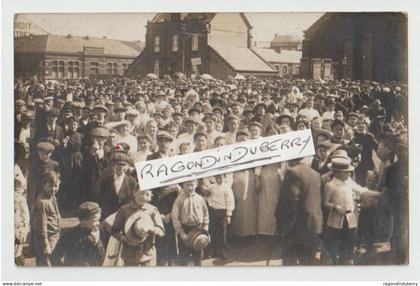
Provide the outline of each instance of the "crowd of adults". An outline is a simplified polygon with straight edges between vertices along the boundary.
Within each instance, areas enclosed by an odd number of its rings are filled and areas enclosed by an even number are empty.
[[[106,79],[72,80],[16,79],[14,92],[15,102],[15,260],[18,265],[24,265],[26,257],[35,256],[37,265],[188,265],[191,254],[194,265],[201,265],[202,256],[224,258],[227,248],[249,243],[257,236],[269,236],[281,243],[283,264],[352,264],[356,255],[375,255],[375,242],[390,242],[393,263],[406,263],[408,258],[408,170],[407,87],[404,83],[336,80],[327,82],[301,79],[261,79],[251,76],[241,79],[230,78],[221,80],[198,76],[193,78],[178,74],[173,76],[136,78],[120,77]],[[141,192],[133,163],[204,150],[261,137],[284,133],[311,128],[316,150],[315,156],[255,168]],[[62,217],[78,217],[81,224],[71,229],[61,229]],[[321,252],[321,260],[315,258],[317,250]]]

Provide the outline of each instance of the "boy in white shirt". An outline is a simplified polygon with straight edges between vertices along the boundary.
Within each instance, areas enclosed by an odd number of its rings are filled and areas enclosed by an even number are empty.
[[[206,200],[208,205],[210,222],[209,227],[210,237],[211,235],[210,252],[211,256],[219,258],[224,258],[223,252],[226,245],[226,236],[228,225],[230,225],[231,220],[231,216],[235,206],[233,192],[231,188],[227,183],[225,174],[215,175],[215,183],[210,186],[207,192]]]
[[[352,265],[353,261],[354,249],[356,241],[356,230],[358,222],[358,216],[355,201],[358,194],[361,198],[372,197],[377,197],[382,194],[378,192],[374,192],[362,187],[356,183],[350,178],[350,173],[355,170],[351,163],[351,159],[348,156],[342,155],[332,157],[331,161],[328,165],[329,169],[333,172],[333,179],[326,184],[324,202],[325,207],[328,211],[328,215],[324,249],[325,252],[326,264],[337,264]]]

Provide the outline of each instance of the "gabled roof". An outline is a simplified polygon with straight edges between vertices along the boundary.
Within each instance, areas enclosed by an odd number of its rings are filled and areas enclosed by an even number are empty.
[[[306,30],[304,32],[305,37],[311,37],[311,35],[321,28],[332,16],[336,14],[336,13],[329,12],[324,14],[314,23]]]
[[[104,48],[104,55],[109,55],[125,57],[131,57],[133,58],[139,55],[140,51],[140,46],[135,42],[128,44],[128,41],[123,41],[110,39],[89,37],[90,38],[75,36],[45,35],[40,35],[36,36],[32,36],[17,38],[15,40],[15,52],[20,53],[71,53],[78,54],[83,52],[84,47]]]
[[[274,50],[275,49],[259,48],[253,48],[254,51],[262,58],[267,62],[274,63],[284,63],[299,64],[302,56],[302,51],[287,50],[283,50],[279,53]]]
[[[271,44],[276,44],[276,43],[280,44],[291,43],[296,43],[301,41],[301,40],[298,36],[294,35],[281,35],[275,34],[274,38],[271,42]]]
[[[214,17],[215,17],[217,13],[179,13],[180,15],[181,20],[197,20],[202,19],[211,22]],[[171,14],[173,13],[158,13],[152,18],[151,23],[157,23],[167,21],[171,21]],[[244,21],[248,28],[252,28],[252,27],[250,23],[244,13],[239,13],[243,21]]]
[[[230,66],[236,71],[257,72],[275,72],[275,70],[255,53],[251,49],[244,47],[237,47],[228,45],[212,43],[208,45]]]

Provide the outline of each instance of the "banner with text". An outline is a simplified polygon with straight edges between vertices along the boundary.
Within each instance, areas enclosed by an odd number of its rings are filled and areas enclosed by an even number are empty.
[[[193,153],[140,162],[135,163],[140,189],[143,190],[151,189],[224,173],[228,173],[283,161],[314,155],[315,153],[311,130],[307,129],[293,132],[250,140],[221,147]]]

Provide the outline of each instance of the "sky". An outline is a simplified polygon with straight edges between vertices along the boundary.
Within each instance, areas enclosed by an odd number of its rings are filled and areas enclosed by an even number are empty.
[[[96,14],[92,13],[62,13],[46,14],[38,13],[36,14],[25,14],[26,18],[52,34],[83,36],[99,37],[106,36],[106,38],[133,41],[142,40],[144,43],[147,21],[153,18],[156,13],[100,13]],[[321,17],[323,13],[245,13],[249,21],[253,27],[253,36],[256,41],[271,41],[276,33],[282,35],[295,35],[303,37],[303,31],[312,25],[315,21]]]

